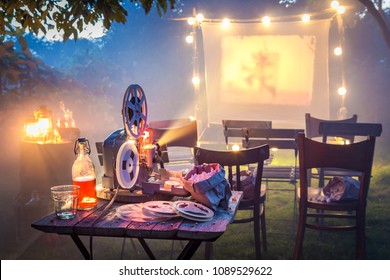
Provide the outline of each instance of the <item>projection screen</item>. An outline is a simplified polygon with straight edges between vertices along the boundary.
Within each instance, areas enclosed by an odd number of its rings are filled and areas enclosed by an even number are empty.
[[[321,20],[307,23],[301,22],[272,23],[268,27],[258,23],[231,23],[229,29],[224,29],[220,23],[206,22],[202,23],[202,29],[206,85],[206,92],[209,123],[221,123],[221,119],[243,119],[270,120],[278,127],[304,127],[304,114],[308,112],[320,118],[329,118],[328,54],[328,40],[330,20]]]

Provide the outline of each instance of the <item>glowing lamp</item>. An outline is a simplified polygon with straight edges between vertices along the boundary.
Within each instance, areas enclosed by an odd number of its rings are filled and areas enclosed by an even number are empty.
[[[187,19],[187,23],[190,25],[194,25],[196,20],[195,19],[194,17],[190,17]]]
[[[338,90],[338,94],[342,96],[344,96],[345,95],[347,91],[345,87],[340,87]]]
[[[303,14],[301,18],[302,22],[309,22],[310,20],[310,15],[308,14],[304,14],[304,16]]]
[[[234,144],[232,147],[232,151],[239,151],[240,149],[240,148],[238,144]]]
[[[266,16],[265,15],[262,19],[262,23],[265,25],[269,25],[271,21],[270,17]]]
[[[334,50],[334,54],[338,56],[340,56],[342,53],[342,48],[340,47],[336,47]]]
[[[346,10],[344,6],[338,6],[337,9],[337,13],[340,14],[344,14]]]
[[[203,14],[200,13],[196,15],[196,21],[200,22],[199,23],[203,22],[204,18]]]
[[[187,40],[185,41],[189,44],[193,43],[194,39],[192,35],[187,35],[185,40]]]
[[[197,119],[193,116],[189,116],[188,118],[191,122],[196,120]]]
[[[277,147],[273,147],[270,149],[273,153],[274,152],[278,151],[278,148]]]
[[[228,28],[230,27],[230,20],[228,18],[224,18],[222,22],[222,27],[227,29]]]
[[[24,125],[23,137],[22,138],[23,141],[41,143],[53,143],[60,142],[61,138],[57,130],[53,129],[52,122],[52,112],[48,110],[46,106],[41,106],[38,110],[34,111],[33,117],[28,118]]]
[[[331,8],[336,9],[338,8],[340,4],[339,3],[338,1],[332,1],[330,5],[331,5]]]
[[[192,81],[192,82],[194,86],[198,86],[200,83],[200,78],[197,76],[193,76]]]

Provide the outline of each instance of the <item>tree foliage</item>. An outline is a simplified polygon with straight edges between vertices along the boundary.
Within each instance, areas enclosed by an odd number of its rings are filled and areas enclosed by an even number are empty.
[[[40,33],[46,34],[51,29],[56,29],[57,33],[63,34],[63,42],[71,38],[77,40],[79,35],[87,25],[94,25],[99,21],[103,22],[104,27],[108,30],[114,22],[126,24],[126,19],[129,15],[124,6],[125,2],[140,3],[147,15],[155,5],[159,16],[167,12],[168,8],[173,9],[176,0],[66,0],[2,0],[0,4],[0,97],[4,98],[12,93],[13,97],[34,95],[34,88],[38,85],[43,85],[47,88],[54,88],[56,82],[62,81],[62,77],[52,69],[48,67],[40,60],[32,55],[27,42],[23,36],[27,33],[32,32],[36,35]]]
[[[0,36],[11,35],[20,35],[30,31],[36,34],[40,32],[46,33],[48,29],[54,28],[63,34],[63,40],[66,41],[73,35],[73,39],[77,40],[79,34],[87,24],[95,25],[98,21],[103,21],[103,24],[106,29],[110,29],[112,22],[125,23],[128,15],[126,10],[123,6],[126,0],[70,0],[66,1],[62,0],[6,0],[0,2]],[[159,15],[167,12],[168,8],[173,9],[176,0],[127,0],[131,2],[139,2],[147,15],[155,5]]]

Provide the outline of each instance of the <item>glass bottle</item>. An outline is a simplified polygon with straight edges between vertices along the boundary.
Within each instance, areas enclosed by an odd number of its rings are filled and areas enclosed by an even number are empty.
[[[89,156],[91,149],[90,151],[89,141],[85,138],[78,138],[75,143],[74,151],[77,156],[75,161],[72,167],[72,180],[74,185],[80,186],[79,196],[77,210],[88,210],[93,209],[97,205],[96,182],[96,178],[95,167],[92,161]]]

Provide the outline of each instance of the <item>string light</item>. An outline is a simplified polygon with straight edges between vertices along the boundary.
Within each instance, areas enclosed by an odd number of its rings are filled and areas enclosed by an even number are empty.
[[[340,5],[338,1],[332,1],[331,4],[331,8],[336,9],[338,9],[336,8],[340,6],[338,5]]]
[[[228,28],[230,27],[230,20],[228,18],[224,18],[222,21],[222,27],[227,29]]]
[[[190,25],[194,25],[196,21],[194,17],[190,17],[187,19],[187,23]]]
[[[334,53],[336,56],[340,56],[342,53],[342,48],[341,47],[337,47],[334,49]]]
[[[196,19],[199,23],[203,22],[204,18],[203,14],[200,13],[196,15]]]
[[[303,14],[301,18],[302,22],[309,22],[310,20],[310,15],[308,14]]]
[[[239,151],[240,150],[240,146],[238,144],[234,144],[232,147],[232,151]]]
[[[188,44],[189,44],[193,43],[194,39],[192,35],[187,35],[185,39]]]
[[[199,13],[194,17],[190,17],[186,18],[189,25],[201,24],[203,22],[219,22],[225,29],[231,25],[231,20],[227,18],[219,19],[205,18],[203,14]],[[263,16],[265,17],[255,19],[251,19],[233,20],[236,22],[250,22],[248,23],[256,22],[260,22],[265,25],[269,25],[273,20],[280,22],[283,17],[275,17],[274,19],[268,16]],[[308,22],[312,20],[313,14],[307,13],[299,15],[288,16],[288,18],[295,18],[295,20],[299,19],[303,22]],[[337,13],[341,14],[345,13],[346,9],[344,6],[340,5],[338,1],[331,1],[331,7],[336,10]],[[328,13],[330,11],[325,10],[324,13]],[[317,15],[318,13],[314,14]]]
[[[192,82],[194,86],[198,86],[200,83],[200,78],[197,76],[193,76],[192,78]]]
[[[188,118],[191,122],[196,120],[196,118],[195,117],[191,115],[192,116],[188,116]]]
[[[199,13],[195,17],[187,17],[187,21],[189,25],[195,25],[196,23],[200,25],[204,21],[217,22],[221,22],[222,27],[226,29],[230,27],[231,23],[231,20],[227,18],[217,20],[213,19],[205,19],[203,14]],[[330,5],[332,9],[335,9],[338,14],[345,14],[346,8],[337,1],[332,1]],[[271,24],[271,19],[268,15],[261,18],[261,23],[267,26]],[[300,16],[302,22],[309,22],[311,19],[311,15],[306,13]],[[200,78],[197,76],[193,76],[192,81],[194,87],[198,87],[200,83]],[[336,47],[333,51],[336,56],[342,55],[343,51],[341,47]],[[338,93],[341,97],[345,95],[347,91],[345,87],[341,87],[338,89]],[[193,38],[192,34],[186,36],[186,42],[190,44],[194,42],[194,38]],[[244,19],[238,22],[246,22]],[[249,22],[253,22],[253,20],[246,20]]]
[[[347,91],[345,87],[341,87],[338,89],[338,93],[340,96],[344,96],[345,95]]]
[[[271,21],[270,17],[266,16],[265,16],[261,19],[263,20],[261,20],[264,25],[268,25],[272,22]]]
[[[337,9],[337,13],[340,14],[344,14],[346,9],[345,8],[344,6],[338,6]]]

